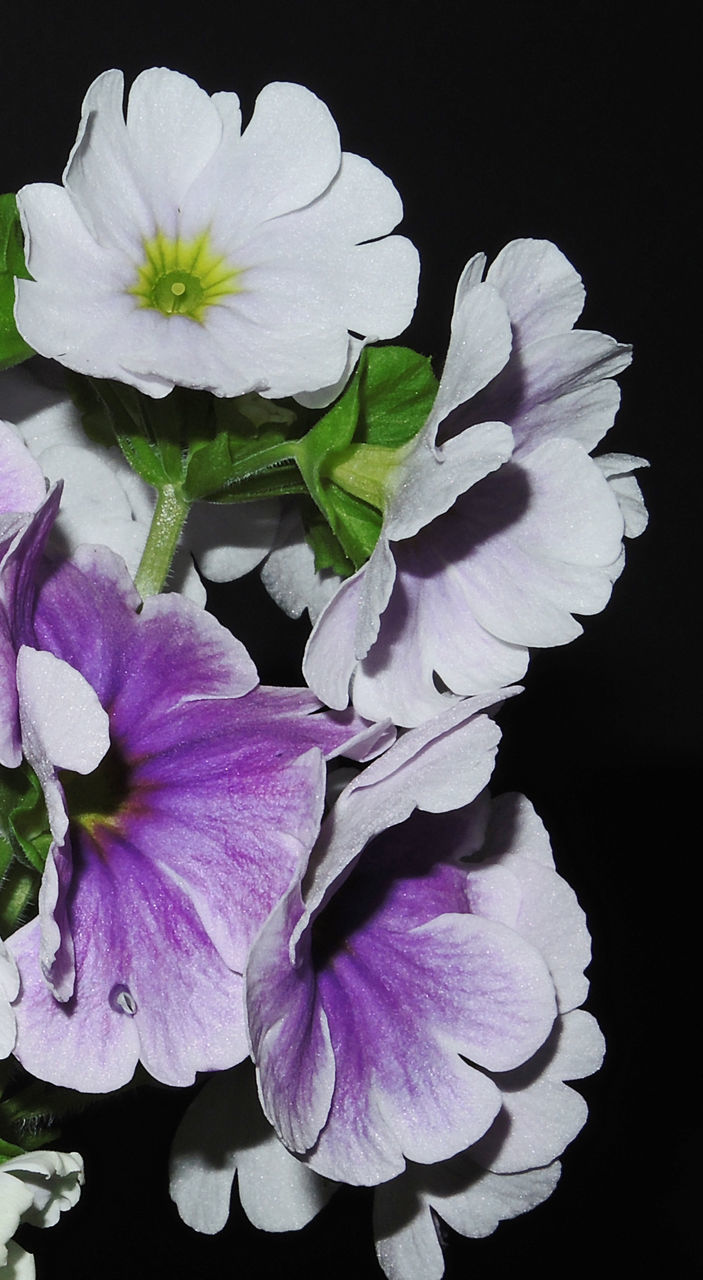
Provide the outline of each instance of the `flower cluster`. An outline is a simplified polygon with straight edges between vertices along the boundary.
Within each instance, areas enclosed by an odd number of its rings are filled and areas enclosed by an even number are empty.
[[[124,109],[122,74],[109,70],[91,85],[61,185],[33,184],[0,202],[12,299],[0,335],[0,951],[0,1269],[24,1265],[12,1237],[21,1219],[49,1226],[79,1196],[81,1157],[34,1148],[60,1093],[107,1094],[140,1077],[183,1088],[211,1074],[184,1114],[171,1154],[171,1193],[186,1224],[212,1234],[226,1223],[234,1177],[248,1218],[265,1231],[300,1229],[343,1184],[373,1187],[376,1255],[389,1280],[429,1280],[444,1273],[437,1217],[474,1238],[545,1200],[559,1177],[559,1156],[585,1123],[585,1102],[568,1084],[599,1068],[603,1038],[584,1004],[591,941],[575,894],[557,872],[546,830],[525,797],[488,791],[500,734],[495,718],[527,668],[531,648],[569,643],[582,629],[576,618],[603,610],[624,563],[623,541],[647,523],[631,454],[593,453],[612,424],[630,348],[576,326],[585,295],[578,273],[549,241],[513,240],[489,267],[478,253],[460,277],[446,358],[439,382],[427,358],[388,342],[408,325],[416,302],[418,253],[395,229],[403,212],[394,184],[369,161],[343,151],[329,110],[298,84],[267,85],[244,129],[234,93],[207,94],[185,75],[154,68],[136,78]],[[312,625],[298,686],[263,686],[248,649],[208,609],[204,580],[226,582],[257,569],[272,599],[292,617],[308,611]]]

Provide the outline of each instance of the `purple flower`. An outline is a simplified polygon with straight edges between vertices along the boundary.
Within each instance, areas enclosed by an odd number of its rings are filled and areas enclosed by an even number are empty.
[[[344,707],[350,696],[361,715],[389,715],[397,724],[413,725],[438,712],[450,696],[472,694],[519,679],[527,667],[530,647],[567,643],[582,631],[573,614],[592,614],[603,609],[624,563],[623,535],[636,536],[646,525],[646,513],[631,471],[643,461],[626,455],[588,456],[612,423],[620,398],[613,376],[629,364],[631,350],[603,334],[572,329],[585,300],[581,279],[559,251],[548,242],[526,240],[509,243],[483,278],[485,255],[470,260],[459,282],[448,355],[434,410],[409,462],[400,468],[381,538],[368,564],[340,587],[317,621],[308,646],[304,668],[308,682],[330,706]]]
[[[139,1059],[155,1077],[169,1084],[189,1084],[197,1071],[228,1067],[247,1054],[241,980],[248,950],[261,925],[313,844],[320,823],[325,781],[324,755],[353,749],[360,722],[314,714],[320,703],[305,689],[262,689],[245,648],[209,615],[177,595],[158,596],[141,604],[122,562],[104,547],[82,547],[71,561],[55,563],[41,557],[58,499],[57,491],[33,520],[33,532],[5,566],[8,626],[17,656],[16,677],[23,751],[42,782],[53,839],[40,890],[39,915],[7,940],[20,972],[16,1056],[37,1077],[84,1090],[109,1091],[129,1080]]]
[[[327,821],[302,887],[298,879],[267,921],[252,949],[247,972],[247,1003],[250,1035],[264,1110],[285,1145],[325,1176],[341,1181],[374,1185],[400,1174],[407,1161],[436,1164],[479,1140],[491,1127],[503,1104],[495,1074],[514,1071],[534,1055],[551,1031],[556,1013],[554,982],[542,947],[515,926],[518,886],[504,885],[502,869],[492,877],[462,861],[484,843],[485,805],[442,814],[476,795],[488,778],[497,735],[481,712],[486,702],[456,707],[453,717],[409,734],[344,792]]]
[[[345,1122],[347,1163],[334,1170],[337,1179],[353,1182],[361,1145],[372,1149],[388,1135],[388,1066],[383,1019],[397,1027],[396,1043],[390,1047],[392,1073],[408,1053],[408,1008],[414,1012],[416,1031],[434,1019],[439,978],[455,1003],[455,988],[481,974],[463,967],[461,950],[447,963],[439,954],[435,981],[426,985],[424,1003],[415,985],[433,913],[448,906],[479,920],[503,926],[539,952],[549,972],[558,1014],[546,1039],[524,1063],[510,1070],[484,1070],[485,1079],[499,1093],[499,1109],[483,1136],[466,1149],[433,1163],[408,1161],[405,1169],[375,1189],[374,1230],[379,1261],[391,1280],[437,1280],[443,1273],[442,1249],[435,1224],[436,1213],[460,1233],[475,1238],[491,1233],[500,1221],[528,1211],[551,1193],[561,1173],[558,1158],[587,1118],[584,1100],[564,1083],[599,1069],[604,1043],[594,1019],[579,1007],[588,992],[583,972],[591,953],[584,917],[570,888],[555,872],[547,834],[528,801],[514,794],[490,801],[485,792],[466,808],[452,814],[417,814],[371,842],[349,876],[311,924],[325,923],[313,969],[304,961],[278,985],[304,984],[328,1014],[336,1068],[342,1060],[341,1081],[347,1080],[350,1057],[358,1074],[358,1091],[341,1116],[334,1097],[324,1130],[337,1130],[296,1160],[257,1109],[251,1076],[245,1064],[212,1079],[191,1106],[176,1135],[171,1164],[171,1192],[182,1218],[196,1230],[212,1233],[225,1226],[235,1171],[241,1203],[254,1226],[273,1231],[299,1229],[319,1211],[337,1185],[315,1171],[329,1169],[332,1147],[340,1147],[340,1125]],[[390,801],[408,765],[391,770],[401,742],[371,769],[388,769],[386,786],[372,783],[364,812],[347,796],[330,836],[331,817],[319,840],[327,847],[358,844],[373,801]],[[411,1086],[427,1095],[445,1085],[447,1041],[438,1048],[428,1036]],[[340,959],[356,969],[354,985],[348,984],[347,1034],[339,1036],[325,978],[337,967],[339,992],[342,988]],[[415,1144],[428,1143],[427,1114],[401,1080],[394,1097],[395,1113],[403,1110]],[[311,901],[324,896],[327,879],[315,851]],[[269,947],[273,919],[255,946],[250,967],[257,970],[259,950]],[[283,959],[286,970],[304,950],[304,932]],[[447,901],[451,878],[463,881],[459,901]],[[362,1018],[371,992],[378,1026]],[[405,955],[404,972],[387,963],[390,956]],[[303,1062],[311,1035],[305,1031],[298,1047]],[[361,961],[374,955],[378,965],[361,969]],[[270,1107],[263,1069],[263,1105]],[[479,727],[468,725],[463,740]]]

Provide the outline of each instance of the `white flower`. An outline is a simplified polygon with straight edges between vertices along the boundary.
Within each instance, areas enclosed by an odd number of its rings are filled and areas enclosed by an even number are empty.
[[[82,1157],[77,1153],[66,1153],[39,1150],[14,1157],[0,1166],[0,1276],[9,1280],[34,1280],[35,1273],[34,1260],[12,1238],[21,1222],[47,1228],[57,1223],[60,1213],[74,1206],[79,1197],[84,1178]]]
[[[296,84],[274,83],[264,88],[243,134],[238,98],[230,92],[209,96],[186,75],[154,67],[136,78],[123,116],[123,76],[117,69],[101,74],[86,94],[78,135],[63,176],[64,185],[30,184],[17,195],[32,280],[17,280],[16,321],[22,336],[37,350],[80,372],[127,382],[154,397],[164,397],[176,384],[207,389],[228,398],[254,390],[273,398],[335,389],[348,375],[364,339],[393,337],[408,325],[416,300],[418,253],[406,238],[388,235],[403,216],[400,199],[391,181],[366,159],[341,152],[337,128],[326,106],[312,92]]]

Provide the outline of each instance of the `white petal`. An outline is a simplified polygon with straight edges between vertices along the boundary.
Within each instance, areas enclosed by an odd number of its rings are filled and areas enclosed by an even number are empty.
[[[17,665],[21,721],[26,754],[41,777],[55,768],[72,770],[81,774],[93,772],[110,746],[109,719],[93,688],[83,676],[66,662],[49,652],[37,650],[24,645],[19,650]]]
[[[585,299],[585,291],[580,276],[557,247],[546,240],[521,239],[510,242],[498,255],[487,273],[487,281],[496,288],[507,305],[515,337],[521,347],[546,335],[565,332],[572,328],[582,311]]]

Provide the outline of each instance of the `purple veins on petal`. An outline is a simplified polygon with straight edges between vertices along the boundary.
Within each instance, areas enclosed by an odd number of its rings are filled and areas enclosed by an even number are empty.
[[[327,717],[310,691],[259,689],[255,669],[243,646],[211,617],[178,596],[157,597],[137,612],[139,600],[121,562],[105,548],[84,547],[73,559],[50,567],[34,556],[32,578],[20,558],[10,600],[9,627],[22,643],[23,746],[43,785],[54,835],[40,895],[40,916],[15,933],[9,944],[23,979],[18,1015],[17,1057],[39,1078],[95,1093],[118,1087],[130,1078],[139,1059],[156,1078],[173,1085],[191,1084],[197,1071],[225,1069],[247,1055],[241,978],[248,951],[263,922],[306,859],[320,827],[325,785],[324,757],[359,743],[366,729],[356,716]],[[108,733],[92,759],[65,754],[89,720],[105,719]],[[51,667],[62,673],[62,697],[40,699],[37,673]]]

